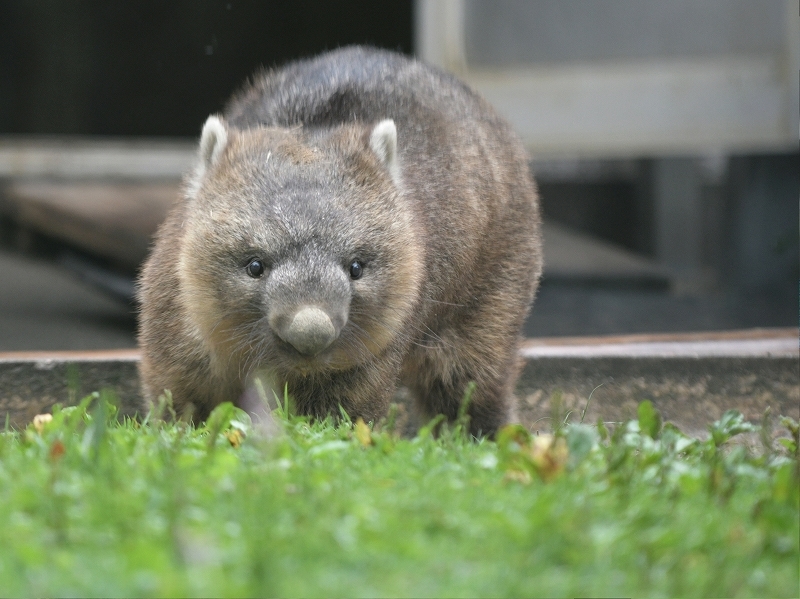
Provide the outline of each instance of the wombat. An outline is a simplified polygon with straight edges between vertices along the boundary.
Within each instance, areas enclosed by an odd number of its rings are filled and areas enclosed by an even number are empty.
[[[514,415],[513,391],[521,363],[517,353],[520,331],[536,290],[542,265],[538,196],[523,147],[509,126],[482,98],[452,76],[396,53],[353,46],[259,74],[229,102],[222,116],[210,116],[202,129],[197,166],[187,178],[183,195],[161,227],[139,280],[142,395],[150,402],[168,388],[177,412],[201,421],[222,401],[242,404],[256,380],[282,398],[285,384],[298,413],[319,417],[344,411],[354,420],[379,421],[400,385],[408,389],[423,419],[440,414],[455,420],[468,387],[472,388],[468,410],[473,435],[491,435]]]

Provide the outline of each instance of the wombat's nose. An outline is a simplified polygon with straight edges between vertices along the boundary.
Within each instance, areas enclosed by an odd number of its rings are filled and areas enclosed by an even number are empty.
[[[319,353],[329,346],[338,336],[336,329],[329,316],[322,310],[316,307],[305,307],[296,313],[288,327],[280,335],[284,340],[289,343],[302,354],[309,356],[313,356]]]

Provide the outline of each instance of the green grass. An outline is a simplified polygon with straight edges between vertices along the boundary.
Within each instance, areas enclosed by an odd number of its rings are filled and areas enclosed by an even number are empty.
[[[797,597],[800,529],[796,423],[784,419],[796,436],[755,456],[729,438],[755,428],[732,411],[712,427],[708,441],[692,440],[661,420],[647,401],[640,406],[639,419],[616,427],[610,436],[604,426],[566,426],[554,437],[532,437],[521,427],[504,428],[496,442],[466,440],[459,425],[434,438],[426,428],[414,439],[397,438],[387,425],[374,431],[362,423],[313,423],[279,414],[276,435],[259,435],[245,414],[228,405],[218,408],[203,428],[151,419],[149,423],[117,422],[114,407],[96,394],[74,408],[55,409],[52,421],[0,434],[0,596],[29,596],[650,596]]]

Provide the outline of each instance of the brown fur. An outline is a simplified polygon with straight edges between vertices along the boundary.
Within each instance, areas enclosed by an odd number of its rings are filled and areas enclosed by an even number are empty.
[[[507,124],[480,98],[453,78],[395,54],[352,47],[260,76],[230,103],[220,126],[228,136],[216,159],[202,160],[184,195],[160,229],[140,281],[143,391],[149,401],[170,388],[177,409],[203,419],[221,401],[239,402],[255,378],[280,394],[286,383],[299,412],[317,416],[337,413],[340,405],[354,419],[376,420],[383,416],[399,384],[408,387],[424,417],[442,413],[454,419],[469,381],[476,383],[469,412],[473,434],[492,434],[513,415],[513,390],[519,369],[517,352],[520,330],[537,286],[541,265],[538,203],[525,152]],[[320,306],[338,326],[336,341],[315,356],[302,355],[279,337],[280,323],[305,305]],[[376,154],[369,137],[383,118],[396,123],[397,163]],[[271,266],[262,278],[254,279],[244,273],[250,255],[264,258]],[[347,274],[348,264],[356,257],[364,262],[363,276],[355,281]]]

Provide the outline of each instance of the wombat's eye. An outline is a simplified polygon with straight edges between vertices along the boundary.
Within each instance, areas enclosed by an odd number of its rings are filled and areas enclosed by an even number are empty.
[[[350,275],[353,280],[356,280],[362,277],[363,271],[363,266],[361,262],[355,259],[351,264],[349,270]]]
[[[246,270],[249,276],[253,278],[259,278],[264,273],[265,269],[264,263],[258,259],[253,259],[246,265]]]

